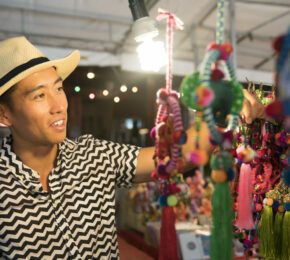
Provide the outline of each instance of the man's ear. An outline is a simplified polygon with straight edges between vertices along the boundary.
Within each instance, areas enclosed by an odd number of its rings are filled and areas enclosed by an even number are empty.
[[[0,123],[1,123],[9,127],[10,126],[12,125],[11,120],[10,122],[9,109],[5,106],[6,105],[0,104]]]

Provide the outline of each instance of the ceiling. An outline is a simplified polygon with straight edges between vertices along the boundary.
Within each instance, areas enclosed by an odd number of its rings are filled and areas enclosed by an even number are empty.
[[[35,44],[50,58],[58,58],[63,56],[73,49],[81,49],[81,60],[80,65],[119,66],[124,70],[139,70],[136,49],[137,45],[132,37],[131,30],[133,21],[127,0],[12,0],[0,0],[0,40],[24,34],[31,42]],[[237,74],[240,80],[250,80],[271,83],[272,79],[272,72],[275,67],[273,51],[271,45],[274,38],[286,32],[287,28],[290,24],[290,0],[236,0],[234,4],[233,15],[229,15],[231,3],[226,0],[225,7],[225,36],[227,41],[231,41],[231,36],[236,45]],[[174,63],[173,73],[181,75],[185,75],[193,71],[196,65],[200,63],[204,55],[204,51],[207,44],[215,40],[216,12],[217,0],[144,0],[151,18],[156,18],[158,7],[167,10],[175,14],[185,23],[184,31],[179,30],[174,32],[174,47],[173,51]],[[165,40],[166,22],[161,20],[158,24],[159,34],[158,39]]]

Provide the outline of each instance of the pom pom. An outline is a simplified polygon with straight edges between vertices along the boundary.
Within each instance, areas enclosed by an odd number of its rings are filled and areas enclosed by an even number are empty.
[[[157,94],[157,102],[161,104],[166,104],[167,96],[168,98],[168,93],[166,89],[162,88],[158,90],[156,96]]]
[[[285,210],[284,205],[279,205],[278,210],[279,212],[283,213]]]
[[[210,104],[214,97],[214,93],[209,88],[201,86],[199,86],[196,91],[197,97],[197,102],[198,106],[203,107],[205,107],[209,105]]]
[[[208,45],[206,49],[206,52],[210,52],[212,50],[217,50],[219,47],[217,43],[216,42],[212,42],[209,44]]]
[[[188,153],[187,158],[188,161],[192,164],[199,166],[205,165],[207,163],[208,159],[208,155],[206,151],[202,150],[195,150],[195,151]]]
[[[234,179],[234,175],[235,175],[234,171],[231,167],[228,171],[227,169],[227,181],[232,181]]]
[[[255,210],[258,212],[262,211],[263,208],[262,204],[258,203],[256,204],[255,205]]]
[[[257,157],[257,153],[249,146],[246,147],[246,149],[243,145],[238,148],[237,149],[237,157],[240,161],[245,162],[245,163],[250,162],[256,157]]]
[[[171,194],[178,193],[182,190],[177,186],[177,183],[172,183],[172,185],[171,183],[169,187],[170,193]]]
[[[153,127],[150,132],[150,136],[153,141],[157,140],[156,139],[155,132],[156,134],[156,129],[157,128]]]
[[[290,211],[290,202],[286,203],[284,203],[284,207],[286,211]]]
[[[233,49],[230,43],[224,42],[226,43],[222,43],[219,48],[220,49],[221,57],[222,60],[227,61],[227,60],[231,54],[233,50]]]
[[[160,196],[159,198],[159,202],[160,206],[165,207],[163,206],[167,206],[167,197],[165,196]]]
[[[267,199],[267,204],[268,206],[272,206],[274,202],[274,200],[270,198]]]
[[[273,205],[272,204],[273,209],[277,209],[279,206],[279,202],[276,200],[274,200]]]
[[[158,175],[157,170],[153,171],[151,174],[151,178],[156,181],[158,180]]]
[[[217,69],[213,69],[215,70],[212,70],[211,75],[211,80],[215,81],[219,81],[223,79],[224,78],[224,74],[221,70]]]
[[[214,182],[219,183],[223,183],[227,181],[227,175],[225,171],[221,170],[213,170],[211,174],[211,178],[212,178]]]
[[[175,195],[169,195],[171,196],[167,197],[167,205],[170,206],[175,206],[176,205],[178,201]]]
[[[283,104],[279,100],[275,100],[275,101],[271,103],[265,108],[265,112],[267,116],[275,118],[281,120],[282,116],[283,116],[284,112]]]
[[[282,35],[274,39],[273,44],[272,42],[272,46],[275,51],[279,53],[281,51],[283,42],[285,38],[285,35]]]

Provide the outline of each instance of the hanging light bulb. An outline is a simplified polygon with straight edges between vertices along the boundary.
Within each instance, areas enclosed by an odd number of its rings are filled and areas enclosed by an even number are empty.
[[[163,42],[159,41],[146,40],[137,47],[137,51],[141,68],[142,70],[147,71],[152,71],[156,72],[160,70],[160,68],[166,64],[166,55],[165,48]]]

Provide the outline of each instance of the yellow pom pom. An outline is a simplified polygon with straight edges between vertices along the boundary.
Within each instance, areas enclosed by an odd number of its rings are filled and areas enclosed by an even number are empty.
[[[227,181],[227,175],[225,171],[221,170],[213,170],[211,174],[211,178],[212,178],[214,182],[219,183],[223,183]]]
[[[284,205],[279,205],[278,210],[278,211],[283,213],[285,210]]]
[[[274,202],[273,199],[269,198],[267,200],[267,204],[268,206],[272,206]]]
[[[177,199],[175,195],[171,195],[167,197],[167,205],[170,206],[175,206],[177,203]]]

